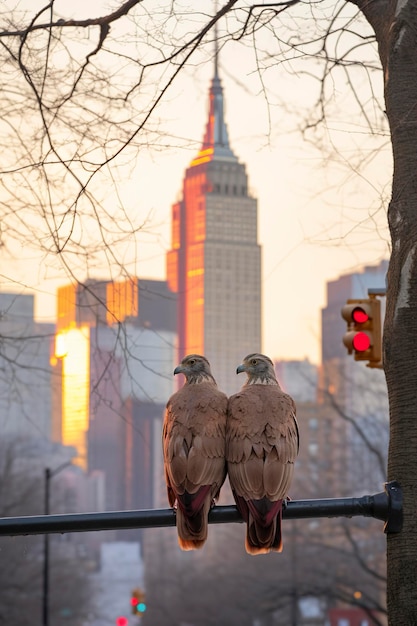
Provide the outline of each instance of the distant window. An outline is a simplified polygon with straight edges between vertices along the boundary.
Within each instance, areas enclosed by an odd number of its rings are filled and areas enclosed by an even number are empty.
[[[225,184],[225,192],[227,195],[229,191],[229,187],[228,184]]]
[[[316,430],[318,427],[318,422],[317,418],[311,418],[309,421],[309,425],[311,430]]]
[[[350,626],[350,620],[346,618],[339,618],[337,624],[337,626]]]
[[[362,619],[360,623],[360,626],[369,626],[369,621],[366,619]]]

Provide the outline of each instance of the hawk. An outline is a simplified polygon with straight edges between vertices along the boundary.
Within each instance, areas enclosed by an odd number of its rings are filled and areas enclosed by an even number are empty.
[[[228,417],[226,431],[226,456],[229,479],[236,505],[247,525],[245,547],[249,554],[261,554],[273,551],[282,552],[281,522],[283,501],[287,498],[293,474],[294,462],[299,452],[299,437],[294,400],[282,390],[276,378],[272,361],[265,355],[255,353],[247,355],[242,364],[238,366],[237,373],[246,372],[248,378],[241,391],[230,397],[228,404]]]
[[[164,467],[169,505],[176,508],[176,520],[179,544],[182,550],[192,550],[201,548],[207,539],[208,529],[208,514],[218,497],[226,476],[225,447],[225,435],[228,399],[226,395],[218,389],[207,359],[203,356],[192,354],[185,357],[174,371],[174,375],[181,373],[185,375],[186,381],[184,386],[170,397],[166,407],[163,429],[163,445]]]

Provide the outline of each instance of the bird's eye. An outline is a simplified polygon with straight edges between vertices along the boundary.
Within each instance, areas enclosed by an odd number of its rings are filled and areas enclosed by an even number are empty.
[[[189,361],[190,365],[194,365],[196,361],[195,359],[192,359]]]
[[[252,359],[251,362],[252,365],[256,365],[257,364],[257,360],[256,359]]]

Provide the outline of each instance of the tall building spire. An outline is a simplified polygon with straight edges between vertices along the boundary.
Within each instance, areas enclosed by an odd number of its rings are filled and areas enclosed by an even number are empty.
[[[229,142],[227,129],[224,117],[224,101],[222,88],[218,70],[218,48],[217,25],[215,26],[214,75],[211,84],[209,94],[209,114],[202,146],[196,158],[192,161],[191,166],[204,162],[221,159],[237,161],[237,158],[232,151]]]
[[[218,72],[218,38],[215,30],[214,43],[214,75],[210,84],[208,119],[200,151],[187,170],[183,181],[182,196],[172,207],[172,246],[167,255],[167,272],[169,289],[177,293],[178,354],[181,359],[187,354],[205,354],[227,394],[234,393],[240,385],[233,371],[242,354],[260,351],[262,342],[261,323],[261,249],[257,241],[257,201],[248,191],[248,179],[245,166],[234,154],[230,147],[224,117],[223,93]],[[242,265],[251,269],[242,275]]]

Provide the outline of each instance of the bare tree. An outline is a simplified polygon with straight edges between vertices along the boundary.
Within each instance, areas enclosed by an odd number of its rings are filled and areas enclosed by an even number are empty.
[[[192,8],[176,11],[170,2],[155,12],[151,2],[132,0],[120,3],[117,9],[101,17],[80,20],[56,14],[54,0],[23,13],[10,10],[12,3],[2,5],[1,49],[2,133],[5,148],[2,169],[2,244],[13,255],[15,239],[41,250],[50,271],[57,261],[74,280],[105,261],[116,275],[126,271],[117,252],[123,249],[123,242],[141,227],[126,213],[116,218],[99,189],[116,183],[117,163],[131,162],[141,145],[161,142],[156,123],[158,109],[183,67],[193,59],[200,61],[212,27],[222,17],[225,21],[223,38],[254,43],[261,84],[268,95],[265,68],[284,62],[310,57],[314,65],[305,67],[306,80],[314,81],[318,88],[316,116],[308,115],[303,126],[306,131],[316,132],[332,104],[334,79],[341,74],[348,91],[353,111],[377,136],[387,116],[393,153],[394,169],[388,215],[392,252],[388,278],[387,305],[384,334],[384,363],[390,403],[390,446],[388,478],[400,481],[404,495],[404,532],[388,537],[388,603],[390,624],[416,624],[417,597],[417,504],[415,496],[417,484],[416,415],[417,368],[414,360],[417,317],[415,234],[416,228],[416,109],[417,83],[415,72],[417,10],[413,1],[354,0],[324,3],[278,2],[255,4],[228,0],[214,16]],[[267,31],[274,45],[260,46],[261,31]],[[127,54],[121,43],[127,38],[135,44],[135,52]],[[361,97],[357,81],[367,81],[367,93]],[[363,160],[359,159],[352,170],[356,173]]]

